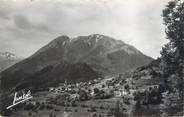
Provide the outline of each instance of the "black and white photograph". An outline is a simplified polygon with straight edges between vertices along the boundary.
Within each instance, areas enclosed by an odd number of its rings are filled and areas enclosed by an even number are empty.
[[[0,117],[184,117],[184,17],[184,0],[0,0]]]

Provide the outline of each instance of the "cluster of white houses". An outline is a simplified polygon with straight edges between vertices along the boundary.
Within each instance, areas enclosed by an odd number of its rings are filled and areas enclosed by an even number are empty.
[[[117,83],[119,84],[112,83],[114,82],[114,78],[106,79],[103,81],[99,78],[100,79],[96,79],[92,81],[86,82],[82,82],[74,84],[67,84],[67,81],[64,82],[66,83],[62,83],[59,87],[50,87],[49,91],[55,93],[59,94],[60,93],[69,93],[71,98],[78,98],[79,96],[77,92],[82,89],[83,90],[84,90],[89,94],[91,95],[89,96],[93,96],[95,95],[94,90],[94,88],[98,88],[100,90],[104,91],[105,93],[113,95],[115,97],[122,97],[126,95],[133,95],[133,94],[136,90],[130,88],[130,90],[125,89],[123,84]],[[126,82],[130,82],[128,78]]]

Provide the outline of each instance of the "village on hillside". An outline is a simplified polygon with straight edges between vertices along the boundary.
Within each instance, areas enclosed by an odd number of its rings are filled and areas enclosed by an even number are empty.
[[[89,114],[93,117],[113,117],[115,113],[123,114],[123,116],[127,116],[137,112],[137,108],[146,108],[150,107],[150,113],[154,113],[154,111],[158,111],[160,105],[154,105],[159,104],[162,100],[161,86],[153,84],[154,85],[150,85],[150,81],[151,78],[143,77],[136,82],[135,78],[129,78],[133,76],[131,75],[119,74],[118,76],[109,78],[100,78],[92,80],[88,82],[82,82],[74,84],[67,83],[67,80],[63,83],[56,87],[50,87],[46,90],[37,92],[32,99],[28,102],[26,102],[21,105],[17,106],[17,108],[21,108],[25,115],[39,115],[38,113],[43,116],[44,115],[42,111],[50,117],[54,117],[61,114],[65,112],[74,113],[83,113],[85,112]],[[149,85],[146,85],[146,80],[149,84]]]

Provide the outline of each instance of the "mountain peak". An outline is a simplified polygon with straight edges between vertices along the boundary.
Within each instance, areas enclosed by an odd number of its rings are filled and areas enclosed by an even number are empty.
[[[7,52],[0,52],[0,57],[3,57],[9,59],[13,59],[11,58],[15,59],[13,58],[18,58],[15,54],[11,53],[6,51]]]
[[[106,37],[104,35],[100,34],[92,34],[88,36],[91,37],[92,37],[100,39],[101,38]]]
[[[60,36],[56,38],[49,43],[45,46],[43,47],[34,54],[33,53],[32,57],[37,55],[51,48],[59,48],[64,45],[66,44],[64,43],[68,40],[69,40],[71,39],[67,36],[65,35],[61,35],[63,36]]]
[[[18,62],[23,58],[19,57],[18,57],[14,54],[10,52],[4,51],[6,52],[0,52],[0,72],[13,65]]]
[[[58,37],[54,40],[66,40],[71,38],[66,35],[63,35]]]
[[[60,44],[67,40],[71,40],[70,39],[68,36],[64,35],[63,35],[61,36],[60,36],[54,39],[51,43],[54,44],[52,43],[56,44]]]

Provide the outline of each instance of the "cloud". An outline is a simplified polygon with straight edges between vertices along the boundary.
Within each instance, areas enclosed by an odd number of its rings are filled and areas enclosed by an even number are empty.
[[[159,51],[161,50],[161,46],[165,43],[164,26],[162,25],[162,21],[161,12],[168,0],[140,0],[139,2],[136,0],[33,0],[2,0],[0,6],[0,33],[1,31],[0,40],[0,50],[10,50],[19,55],[27,57],[34,53],[38,49],[46,44],[56,37],[62,35],[68,35],[72,37],[83,35],[87,35],[97,33],[107,35],[126,42],[134,46],[144,53],[150,56],[155,57],[159,56]]]
[[[21,15],[17,15],[14,17],[14,21],[17,27],[25,30],[25,29],[29,29],[33,27],[32,25],[25,16]]]
[[[38,23],[35,22],[35,23],[29,20],[26,16],[19,14],[17,15],[15,15],[14,18],[14,22],[17,27],[23,30],[35,30],[33,29],[40,31],[46,31],[47,33],[48,29],[48,28],[46,24],[40,22]]]

